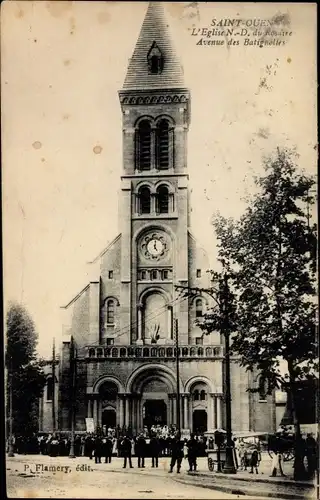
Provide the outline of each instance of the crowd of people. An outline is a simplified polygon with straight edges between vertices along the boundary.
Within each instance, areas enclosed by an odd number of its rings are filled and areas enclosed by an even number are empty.
[[[144,459],[149,456],[152,460],[152,466],[158,467],[158,457],[170,456],[174,453],[175,443],[177,432],[174,426],[169,427],[156,425],[149,428],[144,428],[142,432],[134,436],[130,430],[124,430],[120,433],[118,429],[113,428],[103,429],[98,429],[96,433],[85,432],[79,433],[75,433],[72,452],[77,456],[85,456],[91,459],[94,458],[97,463],[101,463],[101,458],[105,458],[106,463],[111,463],[112,456],[121,457],[129,456],[127,451],[130,447],[130,456],[140,457],[138,466],[144,467]],[[51,434],[47,433],[36,434],[27,437],[23,436],[16,436],[13,441],[14,452],[18,454],[38,454],[54,456],[69,456],[71,448],[71,436],[69,432],[56,432]],[[201,434],[196,434],[194,438],[197,450],[197,456],[206,456],[206,451],[207,441],[206,437]],[[186,455],[186,448],[189,437],[181,440],[184,451]]]
[[[137,458],[136,466],[143,469],[146,465],[146,458],[150,458],[150,467],[158,467],[160,457],[171,457],[169,473],[176,467],[179,474],[183,458],[188,459],[189,471],[197,470],[197,458],[206,456],[207,450],[217,447],[212,436],[208,438],[202,434],[192,434],[188,436],[181,436],[174,427],[162,426],[157,425],[146,428],[136,436],[124,428],[122,432],[115,428],[100,429],[95,433],[76,433],[72,444],[70,433],[64,432],[48,434],[34,434],[28,437],[20,436],[15,436],[13,440],[14,453],[21,454],[39,454],[53,456],[69,456],[71,451],[75,456],[85,456],[99,464],[103,459],[105,463],[112,463],[112,457],[123,457],[123,467],[133,467],[132,456]],[[259,442],[248,445],[241,438],[233,440],[235,463],[238,470],[258,474],[261,457],[261,451]],[[273,452],[270,476],[284,475],[283,467],[284,453],[283,446],[286,446],[286,434],[278,433],[272,437],[270,449],[270,441],[268,445],[268,450]],[[308,434],[300,443],[301,453],[307,460],[306,476],[313,477],[317,466],[317,456],[318,444],[312,435]]]

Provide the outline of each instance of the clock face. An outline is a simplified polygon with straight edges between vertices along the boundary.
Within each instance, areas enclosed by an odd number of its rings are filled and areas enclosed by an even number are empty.
[[[147,234],[143,237],[139,244],[140,254],[145,258],[150,260],[157,261],[163,259],[167,254],[169,250],[169,242],[167,237],[164,232],[160,231],[155,231]]]
[[[148,242],[147,247],[148,252],[153,256],[157,256],[161,255],[164,249],[164,245],[159,239],[153,238]]]

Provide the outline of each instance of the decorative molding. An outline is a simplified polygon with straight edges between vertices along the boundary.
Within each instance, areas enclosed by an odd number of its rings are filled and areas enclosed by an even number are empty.
[[[120,94],[120,103],[128,105],[144,105],[165,104],[169,104],[174,103],[172,104],[187,103],[189,100],[189,94],[184,92],[183,93],[167,94],[160,94],[154,95],[156,94],[136,95],[132,95]]]

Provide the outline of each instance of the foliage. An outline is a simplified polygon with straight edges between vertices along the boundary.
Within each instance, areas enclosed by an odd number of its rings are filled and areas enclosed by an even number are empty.
[[[315,203],[313,192],[314,180],[298,171],[293,151],[278,149],[275,154],[265,160],[265,175],[255,180],[258,191],[239,220],[227,219],[218,214],[213,221],[219,244],[219,258],[223,268],[223,273],[212,273],[217,286],[206,290],[198,288],[190,289],[185,293],[189,295],[205,292],[215,300],[216,306],[206,314],[199,325],[205,333],[217,330],[232,336],[231,352],[239,356],[241,365],[252,371],[258,369],[262,377],[260,381],[267,382],[267,393],[271,394],[273,390],[281,385],[288,391],[295,428],[295,448],[294,479],[303,479],[305,473],[303,461],[298,410],[299,403],[299,382],[315,379],[318,375],[318,361],[316,339],[316,270],[317,239],[316,226],[310,215],[310,210]],[[287,374],[283,376],[283,369],[279,367],[281,361],[287,362]],[[220,285],[224,276],[224,286]]]
[[[239,221],[224,218],[218,214],[213,221],[219,243],[219,257],[228,263],[230,276],[229,284],[231,292],[236,298],[237,305],[231,330],[235,331],[232,340],[232,351],[240,355],[242,364],[252,371],[256,366],[268,381],[269,393],[284,381],[279,364],[281,358],[287,362],[290,382],[315,375],[317,368],[316,338],[315,333],[316,305],[315,297],[316,277],[316,225],[311,222],[310,207],[315,203],[312,195],[313,179],[297,171],[294,154],[287,150],[277,150],[276,154],[265,161],[265,175],[256,180],[258,192]]]
[[[38,430],[38,398],[41,396],[45,382],[45,377],[36,356],[37,336],[33,320],[22,305],[15,303],[11,303],[8,310],[7,317],[7,322],[5,362],[8,373],[7,382],[7,392],[9,396],[10,383],[12,386],[12,407],[13,429],[14,434],[30,434]],[[9,415],[9,404],[7,404],[7,418]]]

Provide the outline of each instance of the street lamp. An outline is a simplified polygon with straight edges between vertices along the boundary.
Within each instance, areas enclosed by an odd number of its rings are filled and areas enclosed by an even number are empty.
[[[75,441],[75,394],[76,372],[76,360],[74,342],[73,336],[71,336],[70,349],[70,359],[71,381],[71,441],[70,445],[69,458],[75,458],[74,439]]]
[[[225,393],[226,415],[226,458],[223,470],[224,473],[236,473],[236,468],[234,464],[234,452],[232,438],[231,401],[231,391],[230,368],[230,339],[229,316],[229,293],[228,278],[227,274],[224,274],[222,285],[223,285],[222,294],[222,298],[220,298],[220,303],[222,315],[222,327],[221,332],[224,336],[225,340]]]

